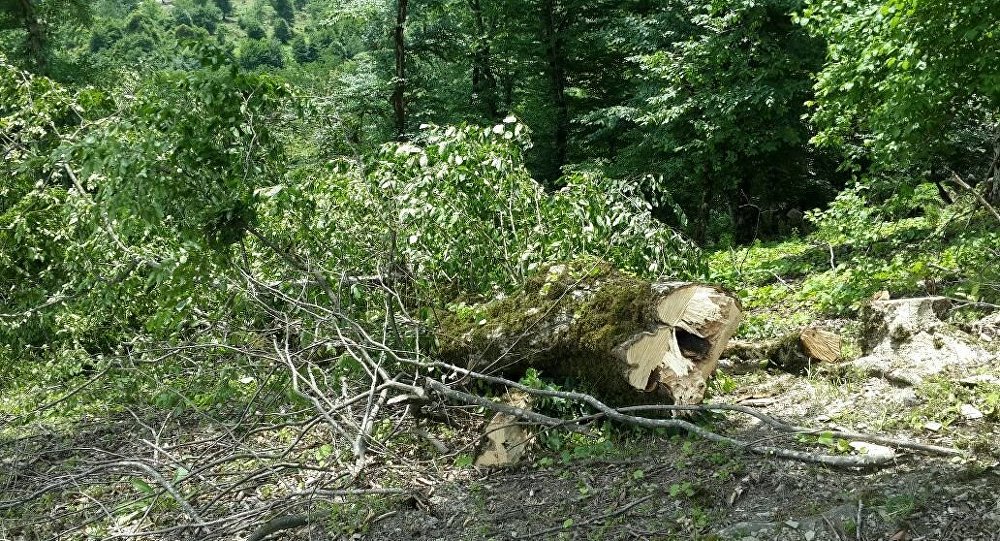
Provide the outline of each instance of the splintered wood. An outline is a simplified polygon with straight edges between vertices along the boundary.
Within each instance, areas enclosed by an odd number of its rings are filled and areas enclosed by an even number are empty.
[[[627,362],[626,374],[631,387],[651,393],[658,388],[666,388],[675,404],[697,404],[703,399],[707,381],[716,368],[718,360],[728,341],[738,328],[741,315],[738,301],[732,296],[713,287],[698,283],[653,283],[651,289],[654,295],[655,314],[659,324],[654,331],[641,333],[627,340],[615,349],[615,353]]]

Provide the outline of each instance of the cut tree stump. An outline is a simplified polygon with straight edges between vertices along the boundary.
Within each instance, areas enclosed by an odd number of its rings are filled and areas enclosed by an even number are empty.
[[[903,385],[918,385],[927,378],[946,372],[956,376],[974,372],[977,368],[994,364],[997,356],[989,350],[984,340],[946,322],[946,317],[952,306],[952,300],[942,297],[930,297],[873,300],[860,312],[863,327],[862,356],[851,363],[854,367]]]
[[[738,328],[742,310],[737,297],[715,286],[686,282],[652,283],[618,273],[604,263],[587,262],[551,266],[528,281],[520,291],[510,297],[462,309],[444,320],[437,335],[438,355],[444,360],[482,372],[496,372],[517,378],[531,367],[548,376],[575,378],[594,393],[615,404],[661,403],[694,404],[702,401],[707,383],[730,337]]]
[[[788,333],[776,339],[752,341],[742,340],[733,342],[727,347],[722,356],[730,361],[733,366],[749,364],[756,366],[771,365],[790,372],[801,371],[815,362],[824,363],[833,363],[841,358],[842,339],[839,334],[811,327]]]

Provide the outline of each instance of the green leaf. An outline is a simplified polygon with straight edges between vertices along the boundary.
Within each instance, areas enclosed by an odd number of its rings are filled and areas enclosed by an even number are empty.
[[[146,482],[139,478],[132,478],[130,481],[133,487],[140,491],[148,495],[154,495],[156,491]]]

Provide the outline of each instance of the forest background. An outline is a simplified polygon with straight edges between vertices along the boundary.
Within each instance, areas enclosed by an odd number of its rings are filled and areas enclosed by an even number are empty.
[[[907,0],[346,0],[338,3],[309,0],[4,0],[0,5],[0,399],[11,420],[58,423],[139,404],[157,411],[193,410],[217,417],[299,409],[330,389],[298,388],[299,379],[314,370],[331,381],[360,382],[369,355],[390,373],[429,366],[437,322],[477,302],[510,292],[547,264],[592,257],[643,278],[717,281],[739,293],[749,314],[741,336],[764,338],[821,317],[852,316],[874,292],[946,294],[973,305],[1000,302],[1000,235],[993,209],[1000,203],[1000,7],[992,0],[956,2]],[[271,353],[282,344],[302,362],[290,371],[274,370]]]

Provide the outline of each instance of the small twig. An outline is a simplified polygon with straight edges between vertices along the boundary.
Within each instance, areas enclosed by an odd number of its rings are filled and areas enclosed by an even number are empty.
[[[203,522],[202,518],[169,481],[158,472],[147,464],[137,461],[127,460],[108,464],[109,467],[117,466],[130,467],[142,470],[152,477],[176,501],[190,518],[194,522],[199,523]]]
[[[782,283],[790,292],[795,293],[796,291],[795,287],[790,284],[778,274],[771,272],[772,276]]]
[[[861,541],[862,537],[863,524],[862,521],[863,517],[862,513],[863,509],[863,501],[859,498],[858,502],[858,506],[855,524],[856,541]]]
[[[111,370],[111,366],[110,365],[82,384],[76,387],[62,397],[41,406],[35,409],[35,413],[40,413],[57,405],[68,400],[94,383],[99,380]]]
[[[319,518],[319,513],[312,515],[308,514],[288,515],[273,518],[259,527],[249,536],[247,541],[260,541],[278,532],[308,525],[315,518]]]
[[[847,541],[845,534],[841,532],[841,529],[834,524],[824,512],[821,516],[824,522],[834,535],[837,537],[838,541]]]
[[[995,310],[1000,309],[1000,305],[979,301],[975,301],[955,298],[953,297],[946,297],[955,305],[952,310],[963,308],[970,308],[968,307]]]
[[[640,498],[612,511],[586,520],[579,523],[573,524],[573,527],[578,527],[590,524],[602,522],[607,519],[627,512],[631,509],[653,498],[655,494]],[[525,537],[536,537],[566,529],[567,527],[563,525],[553,527],[535,532],[528,533]]]

